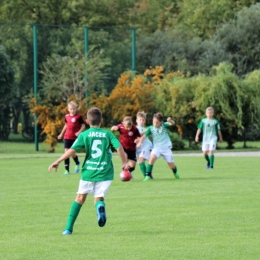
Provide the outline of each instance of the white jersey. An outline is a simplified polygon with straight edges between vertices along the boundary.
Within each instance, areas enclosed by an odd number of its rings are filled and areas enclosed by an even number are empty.
[[[139,151],[140,152],[145,149],[151,150],[153,146],[152,143],[148,137],[146,137],[143,141],[142,145],[141,147],[136,149],[138,154]],[[147,130],[146,129],[145,127],[137,126],[138,129],[141,134],[143,132]]]

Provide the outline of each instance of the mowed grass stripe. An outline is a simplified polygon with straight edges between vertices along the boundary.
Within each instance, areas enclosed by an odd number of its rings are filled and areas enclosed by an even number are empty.
[[[142,182],[142,177],[138,167],[134,174],[135,179],[127,183],[121,182],[118,177],[120,170],[120,162],[118,157],[114,157],[115,171],[115,179],[106,198],[108,221],[104,228],[98,228],[93,202],[93,196],[89,196],[76,222],[73,235],[65,237],[60,235],[65,225],[70,206],[76,195],[80,175],[74,174],[63,177],[63,163],[57,173],[53,172],[49,173],[47,168],[54,158],[34,158],[10,160],[1,160],[0,183],[2,184],[0,189],[1,245],[0,255],[1,259],[180,259],[258,259],[260,254],[259,245],[260,232],[259,185],[260,181],[259,172],[260,161],[255,157],[216,157],[215,167],[213,171],[205,169],[205,163],[202,157],[175,157],[181,179],[175,180],[166,163],[161,159],[157,160],[154,170],[154,180],[149,182]]]

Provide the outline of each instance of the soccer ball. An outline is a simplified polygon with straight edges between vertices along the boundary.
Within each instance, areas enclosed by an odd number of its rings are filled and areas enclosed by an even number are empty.
[[[120,178],[123,182],[130,181],[130,180],[132,176],[130,172],[128,171],[122,171],[120,174],[119,178],[120,176]]]

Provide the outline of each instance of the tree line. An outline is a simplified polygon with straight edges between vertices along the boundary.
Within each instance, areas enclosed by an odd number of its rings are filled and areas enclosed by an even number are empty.
[[[163,83],[156,83],[161,91],[156,92],[156,97],[161,99],[159,103],[149,102],[156,99],[146,94],[153,91],[142,88],[141,79],[148,68],[163,68],[163,75],[179,74],[184,75],[180,82],[199,82],[193,91],[188,83],[187,100],[193,92],[194,103],[201,95],[194,94],[203,84],[209,86],[205,81],[217,73],[215,68],[223,68],[236,77],[243,90],[249,75],[256,75],[259,68],[260,52],[258,41],[260,34],[260,4],[253,0],[233,1],[203,1],[193,0],[173,1],[165,0],[161,1],[151,0],[114,1],[110,0],[95,1],[75,1],[59,0],[55,2],[48,0],[37,3],[31,0],[23,1],[4,1],[0,8],[0,20],[5,21],[45,24],[60,24],[94,26],[121,26],[103,29],[94,27],[90,32],[90,51],[87,58],[83,55],[84,46],[82,29],[75,27],[39,27],[39,40],[39,104],[49,103],[55,105],[65,102],[73,95],[81,102],[86,91],[89,95],[88,104],[95,104],[100,100],[107,118],[119,121],[120,117],[116,109],[110,106],[121,99],[120,111],[132,113],[136,107],[150,110],[162,108],[170,115],[176,113],[177,102],[173,104],[174,96],[168,94],[172,87],[176,92],[177,80],[167,82],[162,74]],[[5,103],[8,113],[4,113],[0,118],[1,127],[9,122],[11,114],[15,127],[22,115],[25,126],[30,123],[30,110],[28,103],[33,84],[32,29],[28,26],[0,24],[0,53],[5,60],[1,65],[1,72],[7,80],[1,96],[1,103]],[[122,27],[137,27],[137,72],[127,72],[131,66],[131,40],[130,31]],[[258,108],[254,107],[250,123],[240,120],[237,129],[254,129],[258,124],[256,113]],[[135,79],[133,84],[128,84],[123,98],[115,95],[118,85],[127,74],[131,76],[126,82],[132,82],[130,78]],[[183,136],[189,138],[189,132],[193,126],[181,122],[179,128],[179,133],[183,132]],[[223,85],[216,85],[216,94],[226,89],[231,96],[232,91],[228,91],[231,87],[225,79]],[[188,122],[197,120],[191,108],[188,113],[180,116]],[[258,98],[257,86],[254,82],[255,92],[250,91],[246,94],[247,100]],[[49,98],[46,91],[53,88],[52,93],[63,93],[62,99]],[[232,102],[225,99],[232,115],[240,111]],[[217,104],[217,98],[213,99],[205,97],[203,105],[210,103]],[[81,77],[76,84],[71,81],[78,72]],[[207,94],[213,86],[203,89]],[[227,122],[227,128],[232,126],[232,120]],[[114,111],[115,116],[110,115],[108,111]],[[2,139],[9,135],[6,127],[5,135]],[[180,104],[179,109],[183,110],[185,106]],[[229,138],[236,140],[230,132]],[[239,107],[244,111],[247,106]],[[233,97],[240,96],[234,92]],[[141,102],[139,107],[135,101]],[[232,133],[239,133],[235,129]]]

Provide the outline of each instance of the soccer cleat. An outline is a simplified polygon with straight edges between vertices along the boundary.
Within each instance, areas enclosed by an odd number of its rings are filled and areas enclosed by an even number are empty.
[[[214,169],[213,166],[209,166],[209,169],[212,170]]]
[[[174,173],[174,177],[177,179],[181,178],[180,177],[178,173]]]
[[[70,172],[66,170],[63,175],[66,176],[70,174]]]
[[[61,233],[64,235],[71,235],[72,233],[73,232],[69,230],[65,230]]]
[[[143,181],[147,181],[151,180],[151,177],[147,175],[143,180]]]
[[[77,173],[79,173],[80,169],[80,160],[79,163],[76,165],[75,166],[74,172]]]
[[[98,225],[101,227],[105,226],[106,222],[106,217],[105,208],[102,204],[101,206],[99,206],[97,210],[98,220]]]

